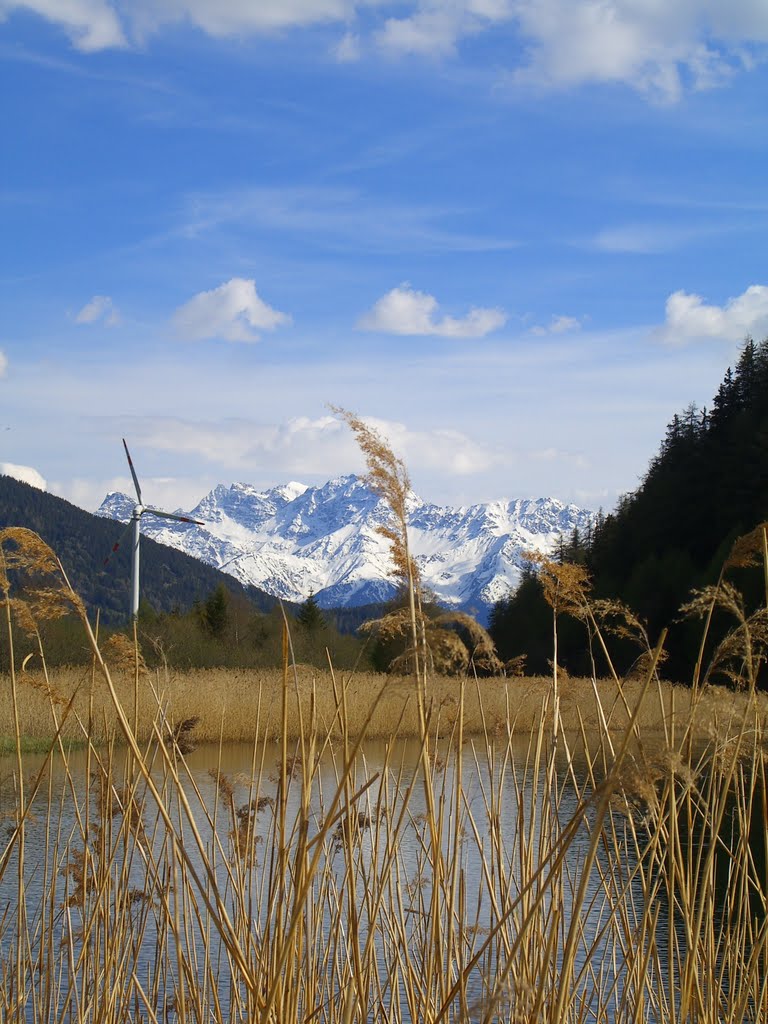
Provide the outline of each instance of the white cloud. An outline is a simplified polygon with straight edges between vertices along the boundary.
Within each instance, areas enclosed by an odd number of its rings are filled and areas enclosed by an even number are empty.
[[[347,21],[357,5],[353,0],[259,0],[255,3],[244,0],[137,0],[134,6],[134,20],[141,32],[155,30],[165,23],[188,21],[211,36],[220,37],[265,33],[317,24]]]
[[[6,375],[8,364],[8,360],[4,352],[0,349],[0,379]]]
[[[406,18],[391,18],[386,20],[382,29],[376,33],[376,41],[383,50],[393,54],[409,54],[436,57],[451,56],[455,51],[459,37],[463,34],[462,25],[463,19],[458,9],[433,7],[422,9],[413,16]]]
[[[120,323],[120,315],[109,296],[96,295],[80,309],[75,318],[75,322],[79,324],[92,324],[100,321],[107,326],[114,326]]]
[[[754,335],[760,338],[768,334],[768,285],[751,285],[740,295],[730,299],[722,306],[707,304],[701,296],[679,290],[670,295],[666,303],[666,321],[660,332],[664,339],[672,343],[698,338],[715,338],[730,342],[743,341],[747,335]]]
[[[4,462],[0,462],[0,474],[8,476],[42,490],[47,490],[47,482],[37,470],[31,467]]]
[[[627,0],[512,0],[512,8],[523,35],[530,40],[528,64],[515,74],[515,79],[542,85],[569,86],[589,82],[620,82],[665,101],[677,100],[687,80],[696,88],[706,88],[718,84],[747,63],[744,48],[768,41],[768,6],[749,0],[734,0],[726,5],[719,0],[678,0],[674,3]]]
[[[155,507],[171,511],[181,510],[189,511],[219,482],[219,478],[205,477],[147,477],[142,474],[141,481],[143,497]],[[99,507],[108,493],[116,491],[131,496],[135,495],[133,482],[129,475],[85,478],[78,476],[62,481],[49,481],[49,490],[84,509],[94,511]]]
[[[668,102],[677,99],[686,87],[708,88],[726,81],[735,71],[753,66],[768,38],[768,6],[761,0],[557,0],[406,0],[398,6],[399,17],[377,17],[377,8],[392,9],[381,0],[179,0],[133,0],[116,8],[104,0],[0,0],[0,18],[18,9],[30,10],[64,28],[76,48],[89,52],[125,44],[127,35],[139,40],[171,24],[185,22],[214,37],[242,37],[321,25],[339,25],[349,32],[336,49],[337,60],[356,57],[360,41],[349,28],[362,13],[375,42],[385,53],[435,57],[453,56],[463,39],[480,33],[507,29],[512,81],[547,87],[572,87],[586,82],[619,83]]]
[[[545,325],[537,325],[531,328],[531,333],[537,336],[543,336],[553,334],[560,334],[579,329],[581,326],[581,321],[577,318],[569,316],[557,315],[551,318],[549,324]]]
[[[76,48],[88,52],[126,45],[126,22],[131,28],[130,34],[139,38],[166,25],[186,21],[214,37],[246,35],[347,20],[356,5],[350,0],[260,0],[250,3],[239,0],[137,0],[121,6],[122,22],[115,8],[104,0],[0,0],[0,18],[16,10],[28,10],[62,27]]]
[[[447,3],[436,0],[421,0],[413,5],[413,13],[403,17],[386,19],[382,28],[375,32],[376,43],[387,53],[435,57],[444,57],[453,55],[462,39],[482,32],[504,22],[511,22],[514,17],[514,0],[456,0]]]
[[[587,469],[591,466],[583,454],[576,452],[572,452],[552,446],[544,449],[532,450],[526,453],[526,457],[533,460],[539,460],[543,462],[569,464],[579,469]]]
[[[428,335],[457,338],[473,338],[482,337],[504,325],[507,318],[503,310],[491,308],[472,308],[463,319],[447,316],[437,319],[438,302],[433,296],[412,289],[407,283],[393,289],[377,301],[371,310],[358,320],[358,327],[365,330],[402,335]]]
[[[259,423],[249,419],[224,419],[214,422],[169,418],[143,418],[135,423],[132,434],[142,446],[181,454],[198,456],[208,463],[222,467],[244,479],[256,473],[262,478],[266,472],[273,484],[278,475],[339,473],[339,464],[354,457],[355,447],[352,437],[334,416],[326,415],[315,418],[297,417],[281,423]]]
[[[122,26],[116,13],[109,4],[100,0],[0,0],[0,19],[16,10],[25,10],[49,20],[62,27],[75,47],[84,52],[92,52],[125,45],[126,41]]]
[[[256,342],[260,336],[254,330],[269,330],[291,322],[290,316],[274,309],[265,303],[257,294],[254,281],[240,278],[234,278],[215,289],[199,293],[175,311],[173,321],[177,334],[188,340],[198,340],[218,338],[236,342]]]
[[[332,50],[335,59],[341,63],[352,63],[358,61],[361,56],[361,41],[358,34],[351,32],[347,32]]]
[[[468,475],[484,473],[503,462],[504,458],[490,448],[482,445],[460,431],[446,428],[437,428],[422,430],[409,428],[403,423],[377,419],[363,416],[365,422],[374,428],[413,471],[434,471],[448,475]]]
[[[132,433],[137,444],[186,456],[202,457],[219,472],[224,469],[238,479],[264,486],[290,479],[322,481],[341,474],[365,472],[364,461],[352,433],[341,420],[330,414],[313,417],[302,416],[266,424],[243,419],[215,422],[205,422],[166,418],[149,418],[136,423]],[[403,457],[412,474],[433,473],[447,477],[482,474],[504,460],[496,451],[458,430],[445,428],[411,428],[400,422],[364,416],[363,420],[384,437],[397,455]],[[142,488],[156,500],[156,488],[145,487],[142,479]]]

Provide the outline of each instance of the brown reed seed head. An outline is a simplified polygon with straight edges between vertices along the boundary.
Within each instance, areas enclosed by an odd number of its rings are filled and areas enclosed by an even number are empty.
[[[15,625],[27,636],[32,637],[38,634],[37,623],[32,613],[28,602],[19,598],[8,598],[12,616]]]
[[[461,612],[450,612],[437,617],[434,621],[443,631],[450,631],[460,639],[466,649],[469,659],[476,669],[486,674],[493,675],[501,674],[503,666],[496,653],[495,645],[488,631],[471,616]]]
[[[105,659],[115,671],[134,672],[137,664],[141,674],[148,674],[148,669],[140,649],[129,637],[122,633],[113,633],[103,645],[103,651]]]
[[[728,612],[739,622],[743,623],[746,619],[746,615],[743,597],[739,591],[726,580],[717,585],[712,585],[691,591],[691,599],[680,608],[681,613],[687,617],[706,617],[713,606]]]
[[[615,599],[597,599],[590,604],[594,618],[604,632],[629,641],[637,645],[641,652],[627,674],[638,677],[645,676],[653,664],[659,665],[666,661],[668,654],[667,650],[655,651],[648,634],[645,622],[640,618],[624,603]]]
[[[763,522],[748,533],[736,539],[726,560],[723,567],[724,571],[730,568],[747,568],[760,564],[764,555],[766,539],[765,535],[768,528],[768,522]]]
[[[70,591],[63,576],[60,564],[52,549],[33,531],[20,527],[8,527],[0,531],[0,590],[8,600],[13,580],[22,590],[24,598],[16,597],[15,601],[24,600],[28,614],[17,604],[14,610],[19,626],[30,636],[37,632],[36,621],[59,618],[74,610],[81,616],[85,616],[85,609],[79,597]],[[43,583],[46,577],[51,578],[53,585]]]
[[[752,679],[760,664],[768,661],[768,609],[759,608],[750,615],[747,611],[742,594],[728,581],[721,581],[719,585],[709,586],[692,592],[691,600],[681,607],[681,613],[687,617],[706,618],[714,608],[719,609],[729,614],[734,621],[734,625],[716,647],[712,655],[705,679],[715,674],[722,674],[738,689],[749,683],[751,665]]]
[[[366,460],[367,473],[364,479],[370,490],[384,499],[392,512],[394,526],[381,525],[376,530],[390,542],[394,576],[406,583],[411,583],[417,591],[420,578],[415,560],[408,557],[407,535],[407,498],[411,488],[409,476],[403,460],[396,456],[384,438],[357,415],[345,409],[331,405],[331,411],[342,418],[353,432],[357,443]]]
[[[33,531],[20,527],[6,527],[0,531],[0,552],[2,553],[0,585],[7,593],[7,571],[21,570],[32,575],[57,575],[59,571],[58,561],[52,549]]]
[[[483,674],[494,675],[502,674],[503,666],[496,654],[493,642],[486,630],[468,615],[457,611],[440,615],[433,619],[420,615],[420,626],[423,637],[423,647],[419,656],[426,655],[429,669],[443,675],[460,675],[466,672],[470,665]],[[359,633],[371,634],[384,643],[395,641],[407,643],[405,650],[392,660],[388,668],[389,672],[406,673],[413,669],[413,648],[408,642],[413,634],[409,610],[401,607],[376,620],[368,620],[359,627]]]
[[[539,552],[523,552],[523,557],[529,562],[539,567],[537,575],[543,589],[545,599],[556,612],[563,612],[582,619],[586,617],[589,606],[590,580],[588,572],[583,566],[573,563],[558,563]]]

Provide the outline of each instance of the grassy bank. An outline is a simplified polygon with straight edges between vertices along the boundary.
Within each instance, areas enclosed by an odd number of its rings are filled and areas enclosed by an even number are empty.
[[[115,689],[142,742],[150,738],[159,710],[172,728],[196,718],[191,735],[197,743],[280,739],[282,727],[283,670],[252,670],[213,669],[184,672],[140,672],[137,687],[134,673],[124,667],[113,672]],[[705,687],[695,698],[692,689],[661,682],[643,690],[643,680],[559,679],[559,718],[563,730],[598,738],[604,727],[615,738],[627,728],[629,710],[637,708],[636,730],[661,742],[689,728],[698,742],[734,735],[746,720],[749,729],[765,728],[768,717],[768,696],[759,693],[752,696],[723,687]],[[299,665],[287,672],[286,738],[297,739],[314,716],[317,730],[337,738],[341,735],[337,699],[344,690],[347,734],[356,738],[365,727],[367,737],[419,737],[420,723],[413,678],[369,673],[333,673]],[[510,729],[520,736],[553,726],[552,679],[543,677],[460,679],[453,677],[429,677],[427,697],[432,733],[445,736],[455,729],[462,699],[464,735],[500,734]],[[55,734],[61,711],[72,700],[72,708],[61,731],[66,742],[102,742],[119,732],[113,701],[101,676],[82,668],[56,669],[47,680],[42,673],[21,672],[17,679],[19,727],[28,750],[38,749]],[[0,737],[6,737],[5,750],[13,749],[14,724],[11,679],[0,676]],[[138,714],[133,711],[138,694]]]

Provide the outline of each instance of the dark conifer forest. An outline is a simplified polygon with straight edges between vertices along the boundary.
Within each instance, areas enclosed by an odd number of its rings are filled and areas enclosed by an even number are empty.
[[[130,544],[127,537],[105,567],[104,562],[124,530],[123,524],[91,514],[62,499],[7,476],[0,475],[0,527],[22,526],[37,533],[56,552],[73,587],[93,614],[98,610],[103,624],[120,624],[129,616],[130,561]],[[232,595],[246,598],[259,610],[268,611],[276,605],[276,600],[254,587],[245,588],[237,580],[177,550],[141,537],[141,581],[142,601],[156,612],[188,611],[196,601],[203,600],[222,583]]]
[[[300,607],[277,599],[254,587],[243,587],[237,580],[177,550],[143,537],[141,553],[141,601],[137,626],[140,649],[147,664],[185,669],[209,667],[252,668],[281,664],[284,615],[293,626],[293,652],[298,661],[325,667],[330,653],[338,667],[345,668],[359,663],[364,645],[357,637],[340,634],[332,613],[321,613],[313,599]],[[130,546],[127,537],[105,567],[104,562],[124,530],[124,524],[89,514],[62,499],[0,474],[0,528],[21,526],[38,534],[58,556],[73,587],[84,602],[93,622],[98,612],[102,640],[122,630],[133,636],[129,621]],[[79,620],[73,615],[39,622],[48,665],[90,663],[90,653]],[[16,629],[14,656],[18,664],[37,651],[36,639]],[[0,673],[8,669],[10,650],[0,635]]]
[[[683,618],[679,611],[693,589],[715,582],[734,541],[768,519],[768,339],[758,343],[746,341],[735,366],[727,371],[709,409],[692,405],[673,417],[638,489],[622,498],[613,513],[599,518],[590,537],[564,538],[560,558],[584,564],[591,575],[594,597],[622,599],[646,624],[652,641],[668,626],[666,675],[681,682],[690,679],[701,634],[701,623]],[[552,655],[552,616],[531,569],[525,574],[516,592],[497,604],[492,614],[491,633],[503,659],[526,653],[528,672],[546,672]],[[582,624],[562,617],[559,627],[559,662],[574,674],[592,670]],[[751,571],[735,576],[749,608],[766,599],[762,574]],[[620,644],[617,658],[625,669],[637,652]]]

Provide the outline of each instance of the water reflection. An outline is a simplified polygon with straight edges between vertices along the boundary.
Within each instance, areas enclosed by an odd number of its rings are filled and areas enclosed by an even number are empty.
[[[249,1022],[260,1018],[383,1021],[534,1019],[557,1009],[572,1020],[663,1020],[676,996],[686,935],[657,865],[638,860],[649,835],[640,819],[617,801],[603,818],[600,771],[581,756],[551,758],[545,745],[505,737],[464,743],[460,752],[438,744],[426,775],[418,741],[365,742],[349,768],[341,748],[234,744],[196,749],[183,760],[167,761],[158,747],[151,755],[151,779],[142,778],[126,751],[84,751],[53,760],[26,824],[23,844],[13,843],[0,880],[0,923],[7,1020],[54,1020],[184,1020]],[[0,810],[12,811],[14,793],[5,785]],[[33,778],[43,760],[29,758],[25,777]]]

